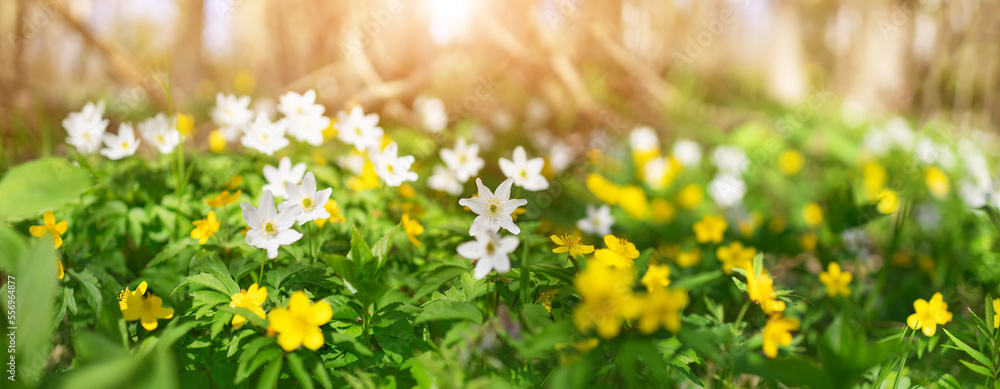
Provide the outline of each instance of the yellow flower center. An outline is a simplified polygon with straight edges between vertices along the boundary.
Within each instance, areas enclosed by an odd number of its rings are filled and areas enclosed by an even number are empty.
[[[162,134],[157,136],[157,141],[160,143],[165,143],[165,138]]]
[[[121,147],[123,149],[128,149],[129,147],[129,143],[127,142],[122,142]]]
[[[274,222],[267,222],[263,224],[263,229],[267,237],[274,237],[277,233],[277,228]]]
[[[301,203],[302,205],[303,210],[307,212],[311,212],[314,208],[315,204],[312,198],[308,197],[304,198],[303,198]]]

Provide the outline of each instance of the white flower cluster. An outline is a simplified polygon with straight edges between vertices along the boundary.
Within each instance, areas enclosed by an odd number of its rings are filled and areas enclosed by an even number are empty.
[[[250,228],[246,235],[246,243],[251,246],[265,250],[269,258],[276,258],[279,246],[292,244],[302,238],[302,234],[291,227],[297,222],[300,226],[310,221],[327,218],[332,216],[324,209],[332,192],[332,187],[318,191],[314,174],[306,171],[304,162],[292,166],[290,158],[286,157],[280,161],[278,168],[269,165],[264,167],[263,173],[268,182],[264,187],[263,194],[258,208],[247,202],[241,204],[243,217]],[[275,208],[274,196],[287,198]]]
[[[498,186],[495,192],[483,185],[481,179],[477,178],[478,196],[460,199],[459,204],[467,207],[478,215],[474,220],[469,232],[476,240],[461,244],[456,248],[459,254],[475,262],[474,275],[476,279],[483,279],[490,271],[495,270],[499,273],[505,273],[510,270],[510,260],[508,255],[516,249],[519,244],[519,239],[515,236],[501,237],[498,231],[502,228],[515,235],[520,234],[520,228],[514,223],[512,215],[518,207],[526,205],[527,201],[523,199],[510,199],[511,189],[514,182],[514,178],[508,178]]]

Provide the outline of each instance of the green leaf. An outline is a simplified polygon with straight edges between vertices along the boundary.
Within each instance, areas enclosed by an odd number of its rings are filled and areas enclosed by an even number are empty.
[[[432,302],[425,305],[423,311],[419,313],[413,323],[420,323],[430,321],[453,320],[466,320],[481,324],[483,318],[483,314],[476,305],[468,302],[458,302],[441,300]]]
[[[268,323],[267,319],[261,317],[246,308],[240,307],[231,307],[227,305],[221,305],[216,308],[220,311],[236,315],[240,315],[246,317],[248,321],[261,328],[268,328]]]
[[[371,356],[373,355],[372,351],[360,343],[356,338],[346,334],[335,332],[331,333],[331,340],[333,344],[341,344],[346,343],[352,346],[353,350],[349,350],[358,355],[367,356]]]
[[[49,360],[49,350],[52,339],[55,313],[54,308],[58,290],[57,284],[55,256],[52,238],[47,235],[35,243],[25,254],[20,262],[32,266],[23,266],[19,274],[9,274],[6,281],[8,290],[16,296],[17,314],[15,320],[17,328],[17,344],[18,372],[25,382],[34,386]]]
[[[128,211],[127,217],[129,234],[135,244],[139,246],[143,235],[143,227],[151,221],[144,208],[133,208]]]
[[[194,240],[182,239],[180,241],[172,242],[168,244],[154,256],[152,260],[145,267],[151,267],[167,261],[176,257],[183,251],[194,244]]]
[[[351,260],[360,265],[363,265],[372,259],[372,253],[366,241],[355,225],[352,232],[351,249],[347,256]]]
[[[333,386],[327,369],[322,360],[317,360],[314,366],[313,370],[313,374],[315,378],[324,389],[331,389]]]
[[[378,266],[381,267],[384,263],[395,241],[395,237],[399,229],[399,224],[398,224],[379,239],[372,247],[371,254],[378,262]]]
[[[974,349],[954,336],[946,329],[942,328],[945,333],[956,345],[960,349],[965,352],[978,362],[986,366],[992,366],[990,359],[980,351]]]
[[[184,286],[190,284],[208,288],[230,296],[239,292],[239,289],[233,290],[232,286],[222,281],[218,276],[208,273],[199,273],[188,277],[176,287],[172,294]]]
[[[67,203],[79,200],[79,195],[92,185],[91,176],[85,169],[71,165],[66,159],[50,157],[28,162],[12,168],[0,181],[0,219],[15,221],[37,215],[47,210],[55,210]]]
[[[101,311],[103,303],[103,296],[100,291],[99,282],[95,276],[91,273],[89,269],[85,269],[79,272],[72,269],[67,269],[67,271],[73,278],[77,280],[82,287],[82,290],[84,297],[98,315]]]
[[[986,318],[985,323],[987,328],[986,335],[991,339],[993,339],[993,331],[996,327],[995,318],[995,313],[993,305],[993,300],[992,295],[988,293],[985,299],[985,304]]]
[[[61,387],[67,389],[92,389],[117,388],[128,387],[126,384],[138,368],[141,361],[136,359],[130,355],[127,355],[101,362],[96,364],[78,368],[68,373],[62,381]]]
[[[283,359],[284,358],[274,358],[262,372],[257,387],[259,389],[271,389],[276,387],[278,379],[280,375]]]
[[[18,269],[19,261],[22,257],[27,249],[27,245],[22,235],[8,225],[0,223],[0,247],[3,248],[4,254],[0,256],[0,269],[7,271],[9,273],[16,273]]]
[[[671,284],[672,287],[685,289],[690,291],[694,290],[723,276],[723,271],[719,270],[707,272],[683,278]]]
[[[754,257],[752,266],[756,277],[760,277],[763,270],[763,264],[762,264],[764,253],[759,251]]]
[[[297,354],[293,352],[285,355],[287,360],[289,368],[292,374],[298,381],[301,386],[306,389],[314,389],[315,387],[313,384],[311,376],[305,368],[302,358]]]
[[[983,366],[971,363],[964,360],[960,360],[960,362],[971,370],[979,374],[983,375],[987,377],[993,377],[992,372],[987,368]]]
[[[73,289],[68,287],[63,289],[64,290],[63,297],[63,302],[64,304],[74,316],[77,315],[77,307]]]
[[[745,293],[749,292],[748,291],[747,286],[744,282],[740,280],[735,277],[731,277],[734,283],[739,289],[741,291]]]

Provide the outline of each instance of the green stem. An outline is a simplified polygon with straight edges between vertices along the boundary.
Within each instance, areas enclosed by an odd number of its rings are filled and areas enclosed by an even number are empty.
[[[261,286],[263,281],[263,275],[266,256],[266,249],[263,253],[261,263],[260,274],[258,278],[258,285]]]
[[[308,241],[307,243],[309,248],[310,254],[312,258],[312,260],[314,263],[316,259],[316,255],[315,253],[313,243],[313,224],[315,223],[309,222],[307,227]]]
[[[530,280],[530,265],[528,259],[528,253],[529,239],[530,235],[526,233],[524,241],[524,248],[522,254],[522,263],[520,289],[521,287],[521,298],[522,304],[527,304],[529,300],[529,292],[528,287]]]

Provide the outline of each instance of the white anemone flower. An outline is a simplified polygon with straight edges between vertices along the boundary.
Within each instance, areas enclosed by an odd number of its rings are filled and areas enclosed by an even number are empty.
[[[463,183],[467,182],[470,178],[476,176],[485,165],[485,161],[479,157],[479,144],[467,144],[465,137],[460,137],[456,142],[454,149],[442,148],[440,152],[441,159],[449,169],[453,171],[459,182]]]
[[[273,194],[269,191],[265,191],[257,208],[246,202],[241,204],[243,218],[250,228],[246,235],[246,243],[250,246],[266,250],[268,258],[273,259],[277,257],[278,249],[281,245],[288,245],[297,241],[303,236],[300,232],[291,229],[300,211],[294,207],[278,213],[274,204]]]
[[[592,205],[587,205],[586,210],[587,216],[583,219],[579,220],[576,225],[582,232],[593,235],[602,236],[611,235],[611,228],[615,222],[615,218],[611,214],[610,206],[606,205],[596,208]]]
[[[273,122],[263,113],[258,113],[257,117],[241,139],[241,142],[245,147],[253,149],[268,155],[272,155],[277,151],[287,146],[290,142],[284,137],[287,129],[287,121],[283,119]]]
[[[432,133],[437,133],[447,127],[448,121],[448,116],[443,102],[440,99],[421,96],[415,99],[413,103],[413,108],[423,128]]]
[[[382,150],[378,151],[372,148],[370,158],[373,162],[376,173],[388,186],[397,187],[407,181],[416,181],[418,177],[417,173],[409,171],[415,159],[412,155],[398,157],[398,145],[393,141]]]
[[[133,155],[136,151],[140,143],[135,137],[133,126],[129,123],[121,123],[117,135],[105,132],[103,140],[106,147],[99,152],[111,160],[118,160]]]
[[[527,190],[538,191],[547,189],[549,185],[548,180],[541,174],[545,161],[541,158],[528,159],[525,150],[522,146],[518,146],[514,149],[512,161],[505,158],[500,158],[499,163],[500,168],[504,175],[513,179],[513,183]]]
[[[270,165],[263,166],[263,175],[267,182],[261,190],[272,192],[276,197],[287,198],[286,184],[291,183],[298,185],[303,180],[306,169],[306,163],[298,163],[293,166],[290,158],[286,156],[280,160],[277,168]]]
[[[494,270],[498,273],[506,273],[510,270],[511,266],[509,254],[516,250],[519,244],[519,239],[515,236],[510,236],[502,237],[496,232],[484,231],[474,236],[475,240],[460,244],[457,248],[458,254],[475,262],[474,275],[475,279],[484,279],[490,272]]]
[[[250,125],[254,118],[254,113],[249,108],[252,99],[248,96],[225,95],[219,92],[216,97],[216,103],[211,112],[213,122],[218,125],[221,132],[227,141],[232,141],[238,138],[245,129]]]
[[[103,116],[105,106],[103,100],[96,103],[89,102],[78,112],[70,113],[62,122],[63,127],[67,132],[67,137],[66,142],[75,147],[81,154],[91,154],[100,149],[102,139],[109,123]]]
[[[276,109],[288,119],[288,134],[298,140],[318,147],[323,141],[322,131],[330,125],[330,119],[324,116],[325,107],[316,103],[316,94],[315,90],[310,90],[301,95],[294,92],[289,92],[279,98],[279,105]]]
[[[508,178],[499,185],[494,193],[482,183],[481,179],[477,178],[476,182],[478,189],[478,197],[464,198],[459,200],[459,205],[468,207],[478,215],[474,220],[469,234],[474,236],[482,231],[497,232],[501,227],[514,234],[519,234],[520,229],[513,221],[512,214],[518,207],[528,204],[526,199],[510,199],[510,190],[514,179]]]
[[[447,193],[453,196],[457,196],[461,194],[463,190],[463,186],[459,181],[453,171],[441,165],[435,165],[433,169],[433,174],[428,178],[427,183],[431,189]]]
[[[702,156],[702,150],[700,145],[694,141],[686,139],[679,139],[673,144],[672,154],[682,165],[689,168],[697,165],[700,163]]]
[[[335,125],[338,131],[338,138],[345,143],[352,145],[359,151],[363,152],[367,149],[378,149],[381,144],[381,140],[384,134],[383,129],[378,126],[379,118],[379,114],[371,114],[365,115],[360,106],[354,106],[349,113],[342,111],[337,113],[337,121]]]
[[[299,213],[297,220],[300,226],[310,221],[329,218],[330,214],[324,208],[332,192],[332,188],[327,188],[317,192],[317,186],[315,178],[312,172],[307,172],[301,182],[301,184],[297,184],[290,182],[286,183],[287,200],[279,205],[279,209],[283,211],[288,211],[292,209],[297,209]]]
[[[163,113],[159,113],[154,117],[141,122],[138,126],[143,138],[150,144],[154,146],[161,154],[169,154],[176,148],[180,141],[180,133],[174,126],[171,120]]]
[[[743,180],[737,175],[723,173],[718,175],[708,184],[708,191],[719,207],[727,208],[741,204],[747,189]]]
[[[650,127],[642,126],[644,127],[637,127],[630,132],[629,139],[630,146],[633,151],[639,153],[654,152],[659,150],[659,139],[657,133]]]
[[[732,146],[719,146],[714,150],[712,157],[712,161],[717,168],[723,173],[731,175],[743,173],[749,166],[749,160],[745,152],[740,148]]]

